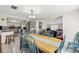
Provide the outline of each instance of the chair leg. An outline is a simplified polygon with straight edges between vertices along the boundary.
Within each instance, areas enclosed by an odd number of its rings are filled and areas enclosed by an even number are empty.
[[[14,37],[13,35],[13,42],[15,42]]]
[[[76,47],[74,47],[73,53],[75,53],[76,49]]]
[[[6,35],[5,45],[7,42],[7,37]]]
[[[70,43],[69,43],[67,47],[67,51],[68,50]]]

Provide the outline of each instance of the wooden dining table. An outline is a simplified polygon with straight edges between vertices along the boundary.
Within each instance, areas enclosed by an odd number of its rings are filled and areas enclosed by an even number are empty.
[[[59,39],[54,37],[50,37],[38,34],[30,34],[35,40],[39,49],[47,53],[54,53],[59,47],[62,40]]]

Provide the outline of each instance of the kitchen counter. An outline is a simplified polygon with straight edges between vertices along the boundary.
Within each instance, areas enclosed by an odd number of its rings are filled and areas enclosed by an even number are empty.
[[[0,33],[1,37],[1,41],[3,45],[4,44],[6,39],[7,34],[8,35],[12,35],[13,33],[13,31],[9,31],[11,32],[2,32]]]

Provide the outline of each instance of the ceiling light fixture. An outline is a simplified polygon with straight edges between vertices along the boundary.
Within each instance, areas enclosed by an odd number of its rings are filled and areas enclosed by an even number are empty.
[[[30,9],[31,15],[30,13],[29,18],[34,19],[35,19],[35,17],[33,13],[35,11],[31,10]]]

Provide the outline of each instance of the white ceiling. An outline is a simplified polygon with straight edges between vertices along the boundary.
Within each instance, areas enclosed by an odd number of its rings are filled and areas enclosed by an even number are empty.
[[[28,18],[28,17],[30,14],[30,10],[33,9],[34,11],[34,16],[35,14],[37,19],[46,18],[53,17],[57,15],[62,14],[65,12],[67,12],[73,10],[79,9],[79,6],[77,5],[15,5],[19,8],[16,10],[11,9],[11,5],[0,5],[0,14],[8,15],[9,17],[12,16],[14,17],[12,18],[16,17],[14,18],[19,18],[19,19],[23,18],[24,19]]]

